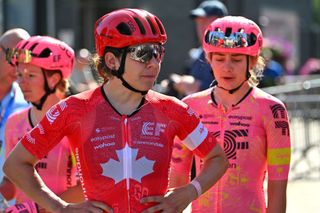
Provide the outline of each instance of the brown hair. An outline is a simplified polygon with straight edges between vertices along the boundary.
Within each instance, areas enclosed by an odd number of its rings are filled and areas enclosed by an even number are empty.
[[[112,73],[111,73],[112,71],[105,63],[104,57],[102,56],[102,57],[97,54],[94,54],[91,59],[91,66],[93,69],[93,71],[94,75],[98,75],[100,83],[101,82],[107,82],[108,80],[109,79],[113,77]],[[107,52],[111,52],[112,53],[118,58],[120,58],[122,53],[123,53],[123,48],[116,48],[106,47],[103,55],[105,55]]]

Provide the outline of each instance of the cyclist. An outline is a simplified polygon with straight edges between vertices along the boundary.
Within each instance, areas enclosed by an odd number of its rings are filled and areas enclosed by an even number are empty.
[[[74,57],[74,53],[73,49],[61,41],[51,37],[45,36],[33,36],[25,40],[20,41],[16,46],[15,53],[17,57],[13,59],[17,68],[17,80],[22,91],[26,101],[30,102],[32,106],[20,112],[12,114],[8,119],[5,130],[6,156],[8,156],[20,139],[30,130],[35,126],[40,127],[39,121],[44,117],[46,112],[55,104],[65,97],[67,89],[67,80],[71,74],[73,67]],[[81,189],[81,186],[77,187],[76,168],[75,161],[70,146],[66,137],[63,137],[59,145],[56,146],[39,161],[35,166],[37,172],[41,177],[46,185],[55,193],[70,202],[79,202],[84,200]],[[0,186],[0,191],[8,201],[15,198],[18,205],[10,208],[11,211],[16,208],[21,209],[36,205],[30,205],[30,199],[21,191],[16,189],[13,183],[5,177],[4,177]]]
[[[263,36],[261,30],[253,21],[243,17],[227,16],[213,22],[208,26],[203,39],[203,46],[206,53],[206,57],[211,66],[216,78],[212,88],[190,95],[183,100],[198,113],[203,123],[218,139],[219,144],[223,147],[229,161],[229,168],[223,177],[211,189],[192,204],[192,212],[246,212],[285,212],[286,206],[286,191],[290,159],[290,140],[288,116],[284,104],[279,100],[256,87],[258,80],[264,64],[262,59],[259,55],[263,41]],[[193,154],[186,149],[184,145],[177,141],[173,153],[172,168],[170,176],[170,186],[179,186],[189,182],[189,174]],[[268,205],[266,206],[263,189],[263,184],[266,172],[268,177],[267,187],[268,195]],[[203,165],[202,160],[196,157],[197,174]]]
[[[55,212],[170,212],[182,211],[189,203],[212,186],[223,174],[227,167],[225,154],[214,138],[203,126],[199,119],[187,105],[175,98],[163,95],[150,90],[158,76],[164,53],[164,44],[167,38],[165,30],[160,20],[152,14],[146,11],[138,9],[120,9],[107,14],[97,20],[94,30],[97,54],[94,58],[95,64],[100,74],[104,79],[104,83],[101,87],[69,97],[51,108],[38,126],[22,138],[5,163],[4,170],[7,176],[27,193],[30,197],[49,210]],[[63,136],[67,136],[75,154],[80,178],[85,196],[87,200],[79,204],[71,204],[60,199],[41,183],[41,179],[34,176],[33,166],[37,160],[42,158]],[[201,174],[191,183],[175,189],[168,190],[168,177],[174,136],[179,137],[194,153],[202,158],[204,162],[204,168]]]

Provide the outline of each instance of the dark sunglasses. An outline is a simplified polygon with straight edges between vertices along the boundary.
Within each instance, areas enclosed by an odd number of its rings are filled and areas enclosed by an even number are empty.
[[[131,47],[128,48],[129,57],[134,60],[137,61],[144,63],[148,63],[153,57],[159,62],[161,62],[163,59],[164,54],[165,50],[163,45],[157,44],[141,44],[143,45],[139,45]]]

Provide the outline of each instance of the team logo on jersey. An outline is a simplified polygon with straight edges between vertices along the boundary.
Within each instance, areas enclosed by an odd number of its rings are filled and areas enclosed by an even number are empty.
[[[38,123],[35,128],[37,128],[42,136],[43,134],[44,136],[45,132],[43,126],[39,123]]]
[[[64,111],[65,108],[67,108],[67,103],[64,101],[63,101],[59,103],[59,108],[60,106],[61,111]]]
[[[27,141],[31,143],[31,144],[35,144],[35,139],[28,133],[26,136]]]
[[[138,159],[137,158],[138,149],[132,149],[126,144],[124,148],[116,151],[119,161],[113,159],[109,159],[109,161],[105,163],[101,164],[103,170],[102,175],[110,178],[114,180],[116,184],[123,180],[133,179],[141,183],[141,179],[149,174],[153,173],[153,168],[155,161],[149,160],[144,156]],[[129,185],[126,186],[129,187]]]
[[[165,131],[166,125],[167,124],[155,122],[143,122],[142,126],[141,135],[146,136],[160,136],[160,133]]]
[[[50,110],[46,113],[46,117],[48,121],[50,124],[51,126],[52,124],[60,114],[59,111],[58,111],[56,106],[53,106],[53,107],[49,109]]]
[[[273,116],[275,120],[275,128],[277,128],[281,129],[281,131],[282,135],[286,135],[289,136],[289,125],[287,117],[285,108],[281,105],[280,104],[277,104],[270,106],[270,108],[272,112]]]
[[[237,158],[237,150],[244,150],[249,149],[249,143],[248,141],[244,141],[236,142],[239,141],[239,138],[243,138],[248,137],[248,129],[241,129],[239,130],[229,130],[225,131],[224,136],[224,145],[223,143],[224,151],[228,159],[236,160]],[[216,137],[220,136],[220,131],[219,131],[212,134]],[[230,165],[231,167],[235,167],[237,165]]]

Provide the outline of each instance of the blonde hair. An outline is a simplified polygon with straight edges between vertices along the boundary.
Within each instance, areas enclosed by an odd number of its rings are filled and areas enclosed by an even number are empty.
[[[249,84],[253,86],[257,86],[262,78],[263,77],[263,73],[265,66],[265,59],[261,56],[250,56],[249,55],[250,59],[257,60],[257,61],[253,69],[250,69],[249,71],[251,75],[249,79],[248,80]],[[257,59],[255,58],[257,57]]]

